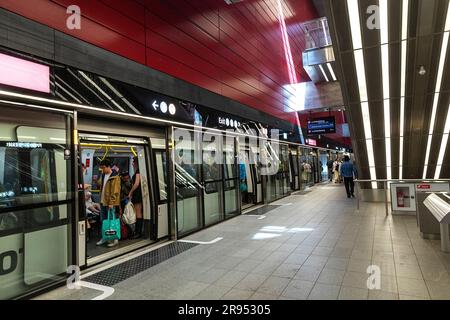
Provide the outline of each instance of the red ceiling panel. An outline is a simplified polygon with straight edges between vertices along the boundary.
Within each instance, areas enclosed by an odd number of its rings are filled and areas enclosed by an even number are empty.
[[[81,8],[83,16],[100,25],[104,26],[121,35],[134,40],[142,44],[145,44],[145,25],[129,18],[129,17],[98,0],[51,0],[54,2],[66,8],[72,5],[76,5]]]
[[[245,0],[240,3],[228,5],[222,0],[84,0],[34,0],[30,7],[30,0],[0,0],[1,7],[105,49],[240,102],[279,118],[296,123],[295,111],[288,109],[287,101],[293,92],[286,86],[290,84],[288,64],[286,57],[287,45],[283,41],[280,15],[284,17],[295,72],[299,82],[310,80],[301,66],[301,58],[305,42],[298,24],[318,17],[311,0]],[[82,14],[82,30],[69,30],[66,26],[67,15],[66,6],[75,4],[80,6]],[[283,11],[282,15],[278,12],[280,3]]]
[[[99,0],[106,5],[116,10],[129,18],[134,20],[140,24],[145,25],[145,13],[146,11],[144,6],[135,1],[113,0]]]

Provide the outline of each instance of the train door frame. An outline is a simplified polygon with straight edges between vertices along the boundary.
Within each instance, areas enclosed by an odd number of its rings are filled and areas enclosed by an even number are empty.
[[[153,177],[153,173],[156,168],[153,164],[153,150],[151,142],[151,136],[135,135],[130,135],[115,131],[107,133],[85,129],[78,129],[77,136],[77,140],[79,165],[77,171],[81,172],[81,164],[82,160],[81,153],[81,144],[85,139],[81,135],[102,135],[115,138],[136,139],[141,139],[144,143],[139,144],[143,146],[145,162],[146,176],[149,200],[149,224],[143,226],[145,232],[149,235],[149,239],[145,239],[129,246],[124,247],[89,259],[87,249],[87,243],[85,242],[84,250],[80,250],[82,245],[79,240],[74,240],[78,243],[77,254],[80,267],[84,268],[88,268],[99,263],[103,262],[124,254],[127,254],[137,249],[153,244],[158,241],[157,235],[158,221],[158,207],[156,202],[154,181]],[[82,210],[83,206],[79,207],[80,203],[85,204],[84,199],[84,194],[82,198],[79,192],[85,189],[78,191],[80,198],[77,202],[77,213],[79,232],[75,235],[75,239],[79,239],[82,229],[86,230],[86,220],[87,216],[82,214]],[[137,142],[133,142],[123,141],[124,145]],[[84,251],[85,255],[84,260],[81,255]],[[96,141],[101,143],[106,141]],[[79,184],[85,182],[81,180]],[[95,139],[90,140],[92,143]],[[77,177],[80,177],[79,172]]]
[[[154,238],[158,241],[163,239],[170,238],[171,234],[170,227],[170,188],[169,184],[168,161],[169,156],[166,148],[164,149],[156,147],[152,149],[150,162],[152,166],[155,173],[154,186],[154,197],[156,204],[157,208],[155,218],[155,225],[153,229],[155,231]],[[158,171],[156,155],[159,151],[166,156],[166,181],[167,185],[166,189],[167,193],[166,199],[161,199],[160,192],[159,179],[160,179]],[[165,205],[167,205],[167,234],[160,236],[159,222],[159,218],[161,213],[161,208]],[[163,169],[163,175],[164,173],[164,167]]]

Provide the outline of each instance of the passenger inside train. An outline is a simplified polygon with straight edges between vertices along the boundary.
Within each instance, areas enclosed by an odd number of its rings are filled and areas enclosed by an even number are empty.
[[[81,141],[82,160],[84,165],[83,183],[85,187],[85,215],[87,223],[87,256],[91,258],[128,246],[147,238],[149,235],[144,234],[144,223],[141,176],[140,171],[140,165],[137,155],[143,152],[142,147],[123,144],[115,144]],[[103,191],[107,184],[113,178],[117,191],[117,199],[114,206],[116,217],[120,219],[120,240],[109,242],[104,241],[102,237],[102,221],[107,218],[108,205],[105,201],[105,195]],[[126,212],[128,220],[123,217]],[[128,224],[129,220],[133,222]]]

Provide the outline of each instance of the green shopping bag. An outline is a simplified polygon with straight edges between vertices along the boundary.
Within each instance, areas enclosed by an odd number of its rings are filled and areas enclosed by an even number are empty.
[[[116,217],[114,208],[110,208],[112,209],[108,209],[108,215],[107,219],[103,220],[102,225],[102,238],[106,241],[118,240],[121,238],[120,219]]]

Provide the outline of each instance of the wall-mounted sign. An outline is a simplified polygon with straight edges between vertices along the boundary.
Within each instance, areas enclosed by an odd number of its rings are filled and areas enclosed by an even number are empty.
[[[48,66],[43,65],[10,56],[4,54],[0,54],[0,84],[2,84],[20,88],[43,92],[46,93],[50,93],[50,70]]]
[[[421,184],[416,184],[416,192],[450,192],[449,185],[448,183],[419,183]]]
[[[321,134],[332,133],[336,133],[336,129],[335,118],[333,117],[325,117],[323,118],[318,118],[311,120],[308,121],[307,130],[309,135],[310,134]]]
[[[238,121],[227,117],[218,117],[218,124],[224,126],[231,128],[239,128],[241,125],[242,124]]]
[[[163,114],[167,114],[168,113],[173,116],[176,112],[176,106],[172,103],[167,104],[167,102],[166,101],[162,101],[154,100],[152,104],[153,109],[156,111],[159,109]]]
[[[8,147],[14,148],[33,149],[38,148],[42,148],[42,144],[40,143],[21,142],[7,142],[6,145]]]
[[[306,139],[306,142],[308,145],[317,146],[317,141],[314,139]]]

